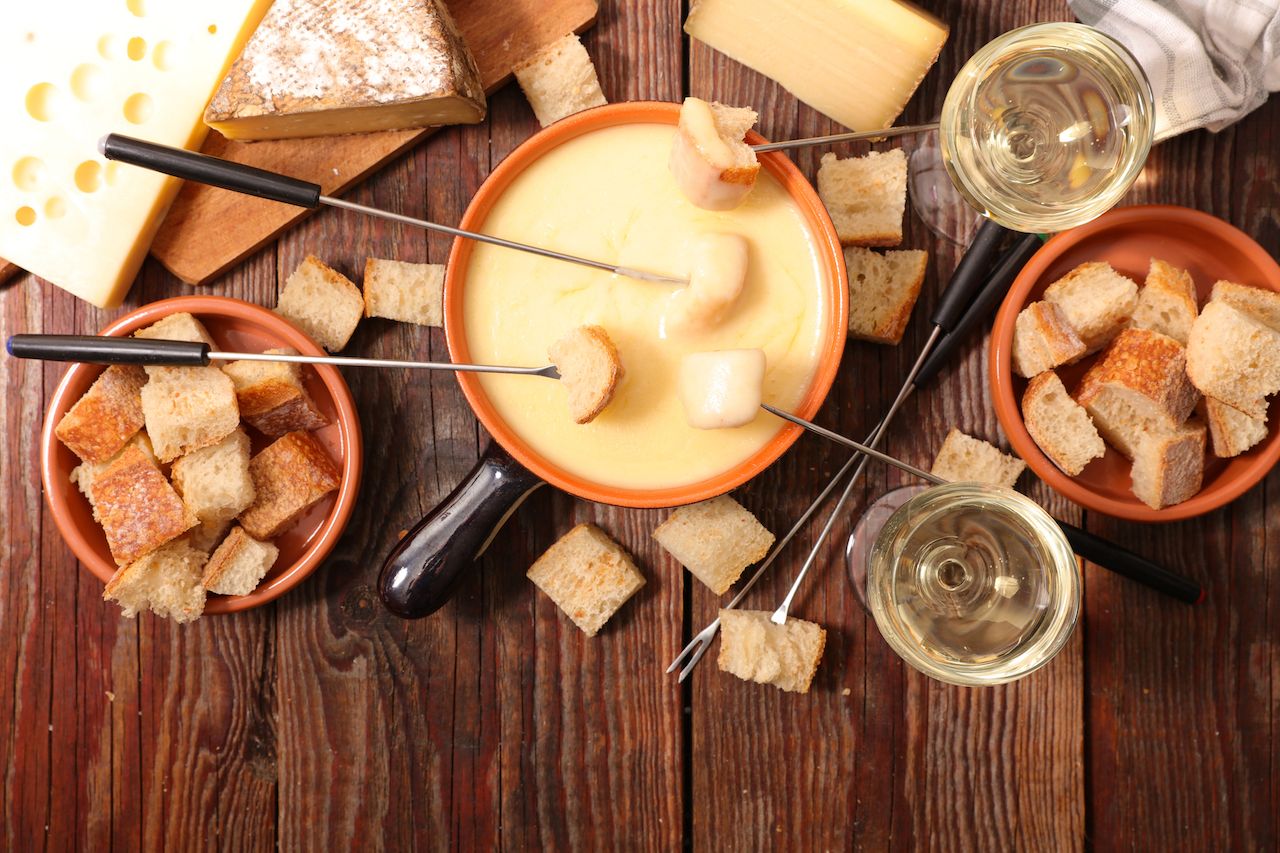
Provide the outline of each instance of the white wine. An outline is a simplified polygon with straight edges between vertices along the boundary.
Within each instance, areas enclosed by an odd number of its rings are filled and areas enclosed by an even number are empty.
[[[1118,42],[1090,27],[1072,23],[1048,23],[1013,30],[981,48],[962,69],[948,92],[941,116],[940,137],[943,161],[958,191],[977,209],[1004,226],[1020,231],[1055,232],[1087,222],[1111,208],[1124,195],[1143,167],[1154,135],[1153,102],[1149,83],[1138,63]]]
[[[1060,528],[1040,506],[1011,490],[971,483],[955,483],[926,490],[901,506],[885,523],[872,549],[868,571],[867,603],[886,641],[911,665],[937,679],[958,684],[998,684],[1022,677],[1052,659],[1069,637],[1079,613],[1080,585],[1076,560]]]

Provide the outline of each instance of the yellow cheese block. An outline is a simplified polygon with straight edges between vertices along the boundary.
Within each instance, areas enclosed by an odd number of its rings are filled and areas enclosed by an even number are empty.
[[[201,115],[212,92],[270,4],[270,0],[47,0],[9,5],[0,32],[0,55],[5,56],[0,96],[0,255],[99,307],[113,307],[122,302],[180,182],[140,168],[105,161],[96,150],[101,136],[118,132],[169,145],[198,149],[206,131]]]
[[[896,119],[945,44],[948,27],[910,4],[896,0],[694,0],[685,25],[686,33],[780,83],[799,99],[851,129],[861,131],[887,128]]]

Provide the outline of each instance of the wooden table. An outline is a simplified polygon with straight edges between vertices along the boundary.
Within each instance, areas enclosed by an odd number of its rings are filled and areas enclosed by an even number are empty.
[[[1070,644],[1048,668],[1009,688],[955,689],[914,674],[891,653],[852,595],[839,556],[856,509],[838,528],[794,612],[828,627],[829,643],[812,693],[799,697],[725,676],[709,658],[683,688],[661,671],[719,603],[657,547],[649,535],[665,512],[608,509],[542,489],[510,521],[450,607],[412,624],[390,617],[375,598],[376,571],[391,542],[459,482],[487,441],[450,376],[347,371],[364,423],[367,460],[360,507],[331,560],[305,584],[269,607],[180,627],[155,618],[124,619],[64,546],[43,503],[36,461],[44,405],[63,368],[3,358],[0,542],[0,849],[215,846],[236,849],[446,848],[880,848],[1276,848],[1280,834],[1280,525],[1273,523],[1280,479],[1276,474],[1226,509],[1191,522],[1145,527],[1083,513],[1035,482],[1027,490],[1059,517],[1126,544],[1208,585],[1208,603],[1187,608],[1089,565],[1084,619]],[[837,128],[770,82],[681,35],[682,5],[674,0],[616,0],[586,39],[609,99],[678,99],[686,93],[757,105],[767,138],[833,132]],[[1275,253],[1280,246],[1280,100],[1220,134],[1193,133],[1158,147],[1129,201],[1182,203],[1230,219]],[[494,98],[487,124],[442,132],[351,195],[356,200],[453,223],[492,167],[537,128],[520,93],[511,87]],[[649,583],[597,638],[587,640],[523,576],[533,559],[575,521],[596,521],[634,553]],[[210,291],[272,305],[281,282],[309,251],[354,274],[368,255],[442,263],[450,243],[438,237],[327,210],[213,285]],[[906,339],[897,349],[850,342],[844,369],[819,420],[850,435],[864,434],[896,388],[925,335],[925,320],[957,256],[910,215],[905,245],[933,251],[928,282]],[[889,450],[924,465],[951,426],[999,439],[985,380],[985,347],[976,338],[959,363],[908,404]],[[934,2],[925,4],[952,24],[951,40],[903,118],[931,119],[950,78],[973,48],[1014,25],[1071,17],[1065,3]],[[845,458],[820,440],[806,439],[738,495],[773,531],[784,532]],[[95,332],[112,317],[26,275],[0,294],[0,331]],[[347,352],[378,357],[445,358],[442,332],[372,320],[361,325]],[[811,525],[747,604],[773,608],[817,530]],[[190,291],[149,261],[125,308]],[[858,506],[904,479],[872,465]],[[800,151],[797,162],[812,176],[820,151]]]

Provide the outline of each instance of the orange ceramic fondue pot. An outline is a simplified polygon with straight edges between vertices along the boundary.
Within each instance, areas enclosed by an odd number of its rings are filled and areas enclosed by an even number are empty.
[[[800,436],[801,428],[779,422],[777,432],[747,459],[709,478],[675,487],[647,489],[606,485],[561,467],[543,456],[503,419],[475,374],[456,374],[473,412],[495,440],[464,482],[400,541],[384,565],[380,583],[383,600],[393,612],[405,617],[425,616],[443,604],[464,569],[471,565],[518,503],[537,486],[548,483],[583,499],[627,507],[671,507],[710,499],[745,483],[777,459]],[[819,287],[824,304],[821,344],[808,390],[794,410],[799,416],[812,419],[822,404],[838,370],[847,332],[848,293],[842,251],[835,229],[811,184],[786,156],[776,152],[759,155],[760,162],[795,204],[811,237],[819,272]],[[672,103],[630,102],[601,107],[571,116],[543,130],[514,150],[491,174],[474,197],[458,227],[486,233],[486,219],[509,186],[534,163],[560,145],[590,132],[628,124],[677,124],[680,106]],[[455,362],[473,362],[464,324],[469,262],[476,243],[457,238],[449,257],[444,296],[445,329],[450,358]],[[754,145],[766,141],[752,132],[746,141]]]

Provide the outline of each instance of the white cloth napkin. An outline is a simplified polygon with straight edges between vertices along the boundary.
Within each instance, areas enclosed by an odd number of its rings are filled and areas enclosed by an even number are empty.
[[[1280,0],[1068,0],[1079,20],[1116,38],[1132,52],[1149,76],[1155,99],[1157,141],[1201,126],[1217,132],[1263,104],[1271,91],[1280,90]]]

